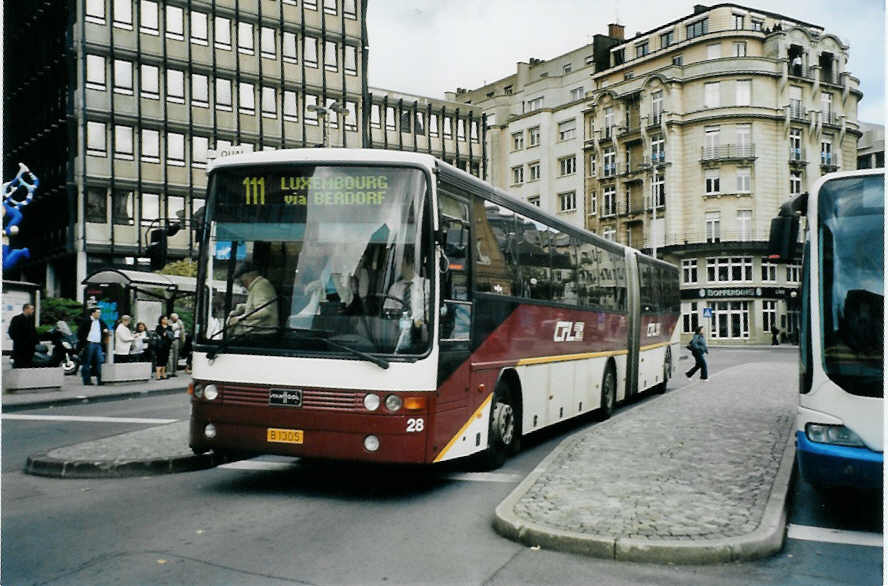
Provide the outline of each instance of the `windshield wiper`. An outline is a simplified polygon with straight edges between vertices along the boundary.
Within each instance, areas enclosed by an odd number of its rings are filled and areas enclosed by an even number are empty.
[[[257,324],[244,331],[225,339],[217,346],[209,350],[206,355],[208,360],[212,361],[220,353],[234,343],[245,338],[254,333],[254,330],[261,329],[264,331],[269,331],[268,327]]]
[[[333,348],[345,351],[353,355],[375,364],[383,369],[389,369],[389,362],[384,359],[332,340],[326,337],[311,335],[302,337],[306,340],[317,341],[321,341]],[[313,332],[322,330],[311,330],[299,328],[281,328],[285,331],[296,332]]]
[[[238,318],[236,324],[228,323],[220,330],[212,334],[207,340],[209,341],[218,336],[223,336],[231,328],[235,326],[246,318],[263,309],[271,304],[280,300],[281,296],[279,295],[266,302],[244,315],[233,316]],[[260,327],[258,323],[257,325],[252,326],[246,331],[233,337],[233,338],[222,342],[213,355],[213,357],[220,352],[222,348],[227,347],[233,340],[242,338],[244,334],[250,333],[254,328]],[[208,358],[212,359],[209,355],[208,353]]]

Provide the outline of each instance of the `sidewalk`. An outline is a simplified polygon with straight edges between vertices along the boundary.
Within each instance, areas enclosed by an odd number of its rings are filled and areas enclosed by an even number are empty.
[[[60,405],[137,397],[155,394],[164,394],[185,393],[192,378],[180,370],[178,376],[158,381],[152,380],[139,382],[109,383],[99,386],[95,385],[85,386],[79,373],[65,376],[62,388],[58,390],[10,391],[4,390],[2,394],[2,411],[6,413],[29,409],[45,408]]]
[[[562,442],[496,509],[494,527],[501,535],[528,545],[612,559],[661,563],[715,563],[763,557],[777,552],[782,547],[786,522],[786,505],[795,450],[793,433],[797,401],[796,366],[761,362],[734,367],[711,376],[709,383],[698,382],[624,410],[609,420],[579,432]]]

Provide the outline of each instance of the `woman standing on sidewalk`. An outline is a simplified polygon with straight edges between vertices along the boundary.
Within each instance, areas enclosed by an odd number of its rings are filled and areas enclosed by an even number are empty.
[[[129,324],[132,318],[128,315],[123,315],[115,329],[114,354],[114,359],[116,363],[127,363],[130,359],[131,348],[135,337],[129,329]]]
[[[708,352],[708,348],[703,333],[703,326],[701,325],[695,329],[694,334],[690,342],[687,346],[691,351],[695,360],[695,365],[690,371],[686,372],[686,377],[691,378],[695,372],[699,369],[701,373],[700,380],[708,380],[708,369],[705,356]]]
[[[155,330],[157,342],[154,356],[155,360],[155,380],[159,380],[167,378],[166,371],[166,367],[174,334],[172,329],[169,324],[167,316],[163,315],[158,319],[158,325]]]

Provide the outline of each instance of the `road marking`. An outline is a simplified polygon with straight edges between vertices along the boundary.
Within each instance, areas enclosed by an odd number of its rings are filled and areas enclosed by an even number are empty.
[[[882,547],[883,543],[883,538],[882,534],[869,532],[851,531],[809,526],[789,524],[787,537],[802,540],[867,546],[874,547]]]
[[[479,472],[475,473],[457,473],[446,475],[442,477],[451,480],[483,482],[516,483],[516,484],[523,480],[524,476],[519,474],[486,472]]]
[[[7,420],[48,421],[73,422],[108,423],[130,423],[153,424],[166,424],[178,421],[177,419],[143,418],[113,417],[91,416],[73,416],[49,415],[2,414],[2,419]]]
[[[290,460],[270,460],[262,458],[255,458],[227,463],[219,466],[218,468],[236,470],[274,471],[289,470],[298,466],[298,457]],[[441,475],[440,479],[461,481],[480,482],[518,483],[525,477],[520,474],[506,473],[480,472],[478,473],[456,473]]]
[[[289,462],[254,460],[241,460],[217,466],[219,468],[241,470],[260,470],[264,471],[281,470],[285,470],[293,468],[298,465],[298,461],[294,460]]]

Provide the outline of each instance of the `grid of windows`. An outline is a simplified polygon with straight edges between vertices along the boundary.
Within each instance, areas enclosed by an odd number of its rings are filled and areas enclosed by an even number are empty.
[[[725,301],[710,304],[713,312],[711,334],[714,339],[749,339],[749,301]]]
[[[559,159],[559,168],[560,176],[564,176],[574,174],[576,171],[576,155],[570,156]]]
[[[682,303],[682,333],[689,334],[694,332],[699,324],[700,317],[698,307],[698,302],[690,302],[688,303]]]
[[[682,267],[683,283],[688,284],[698,283],[698,263],[697,259],[682,259]]]
[[[564,141],[573,139],[576,135],[576,119],[571,119],[558,124],[558,136],[560,141]]]
[[[777,278],[777,265],[771,262],[766,258],[761,258],[761,280],[764,282],[776,282]]]
[[[576,191],[568,191],[570,192],[559,193],[558,195],[560,210],[562,212],[571,212],[576,210]]]
[[[714,283],[723,282],[750,282],[753,280],[752,261],[752,257],[716,257],[714,258],[707,258],[707,280]]]

